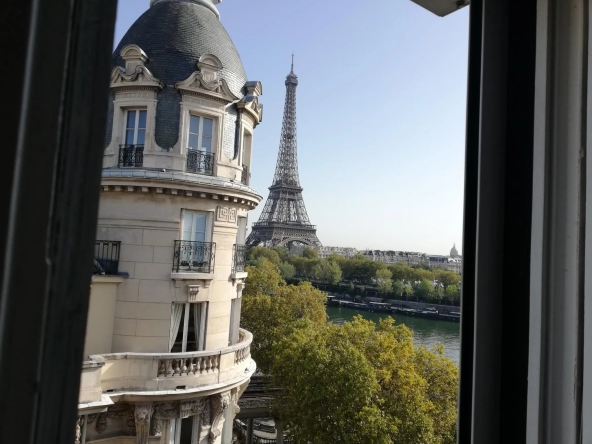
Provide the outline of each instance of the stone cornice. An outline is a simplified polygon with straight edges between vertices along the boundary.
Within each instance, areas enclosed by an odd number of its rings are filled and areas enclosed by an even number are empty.
[[[101,185],[103,192],[124,193],[137,193],[159,195],[180,196],[190,198],[214,200],[221,203],[232,204],[239,206],[243,206],[249,209],[255,208],[263,198],[257,194],[247,186],[227,187],[196,183],[190,183],[172,180],[136,178],[112,177],[103,177]]]

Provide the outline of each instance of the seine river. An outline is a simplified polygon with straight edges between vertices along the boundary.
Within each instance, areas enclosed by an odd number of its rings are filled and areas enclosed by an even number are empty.
[[[460,352],[460,324],[458,323],[406,316],[399,314],[378,313],[363,311],[359,311],[354,309],[328,306],[327,311],[328,316],[331,321],[338,324],[351,320],[355,315],[361,315],[366,319],[377,321],[390,315],[399,323],[404,324],[413,331],[415,344],[423,344],[430,349],[432,345],[439,343],[443,344],[445,349],[445,355],[454,361],[458,364]]]

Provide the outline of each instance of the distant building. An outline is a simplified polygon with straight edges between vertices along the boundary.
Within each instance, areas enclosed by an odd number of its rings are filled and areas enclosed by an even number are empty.
[[[367,250],[361,253],[367,258],[374,261],[382,262],[388,264],[404,263],[409,266],[420,265],[426,265],[435,268],[443,269],[455,272],[461,275],[462,267],[462,256],[459,255],[455,245],[454,245],[450,252],[450,256],[435,255],[431,255],[424,253],[403,251],[381,250]]]
[[[318,250],[318,258],[327,258],[333,255],[341,256],[347,258],[353,258],[359,254],[358,250],[354,248],[346,247],[320,247]]]

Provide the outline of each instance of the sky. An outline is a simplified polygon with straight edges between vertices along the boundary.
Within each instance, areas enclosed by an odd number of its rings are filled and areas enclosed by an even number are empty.
[[[468,7],[443,18],[437,17],[409,0],[333,0],[300,2],[271,0],[224,0],[218,7],[222,22],[236,45],[249,80],[262,81],[263,94],[259,101],[264,105],[263,122],[254,130],[251,186],[265,198],[257,208],[249,213],[249,225],[259,219],[275,170],[285,95],[285,78],[290,70],[291,53],[295,54],[295,71],[299,79],[297,94],[298,162],[303,196],[311,223],[317,226],[317,234],[323,245],[374,249],[415,251],[447,255],[454,242],[462,254],[462,233],[467,65],[468,57]],[[131,25],[149,6],[149,0],[119,0],[115,45]]]

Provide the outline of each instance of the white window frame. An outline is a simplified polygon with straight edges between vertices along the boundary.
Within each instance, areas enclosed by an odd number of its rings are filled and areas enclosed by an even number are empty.
[[[161,442],[165,442],[167,444],[180,444],[181,432],[181,427],[182,421],[193,417],[192,435],[191,442],[193,444],[199,444],[199,440],[200,418],[198,414],[194,416],[190,416],[186,418],[178,418],[169,420],[166,429],[166,433]]]
[[[136,112],[135,120],[134,125],[134,132],[133,143],[130,145],[137,145],[138,130],[143,129],[145,132],[145,138],[143,146],[145,146],[148,133],[147,131],[148,127],[148,110],[145,108],[127,108],[123,114],[124,115],[123,126],[123,132],[122,141],[124,145],[127,145],[127,134],[128,128],[127,124],[128,120],[128,114],[133,111]],[[141,110],[146,113],[146,125],[144,128],[139,128],[139,119]]]
[[[196,345],[197,351],[201,351],[205,350],[205,346],[207,331],[208,302],[175,302],[172,304],[179,304],[184,305],[183,310],[184,315],[181,317],[185,321],[178,327],[182,332],[181,354],[187,352],[189,320],[194,315],[193,310],[193,304],[201,304],[202,307],[200,315],[200,319],[199,326],[194,324],[194,329],[200,328],[201,332],[196,338]]]
[[[187,151],[192,150],[196,150],[212,154],[215,152],[215,145],[214,145],[216,126],[216,119],[212,117],[203,115],[195,112],[190,112],[189,115],[187,129]],[[210,145],[210,151],[203,151],[201,148],[204,135],[203,134],[204,119],[212,120],[212,133],[210,137],[211,141]],[[191,134],[196,134],[191,132],[191,117],[199,117],[199,126],[197,135],[198,137],[198,147],[194,148],[189,146],[189,139]]]
[[[202,214],[206,216],[206,225],[205,238],[204,242],[212,242],[213,220],[213,212],[194,210],[187,209],[183,209],[181,216],[180,239],[183,240],[183,234],[185,230],[185,216],[187,213],[196,214]],[[194,231],[192,228],[192,234]]]

